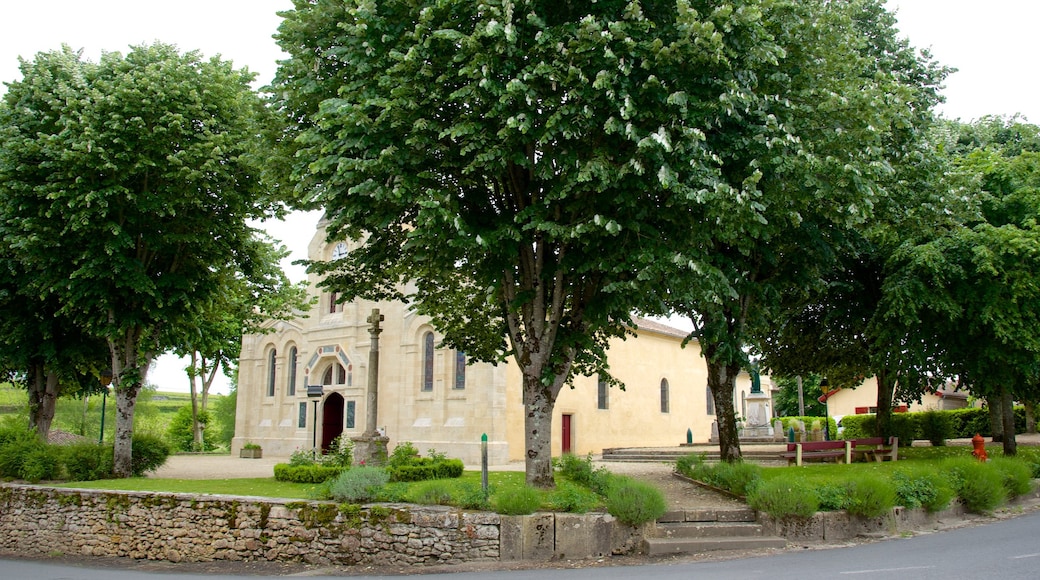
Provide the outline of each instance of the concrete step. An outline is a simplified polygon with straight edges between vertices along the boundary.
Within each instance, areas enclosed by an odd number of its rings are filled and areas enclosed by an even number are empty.
[[[700,523],[687,522],[683,523],[658,523],[652,537],[659,538],[711,538],[734,537],[760,537],[764,535],[764,527],[757,523],[747,522],[706,522]]]
[[[757,513],[751,507],[734,507],[732,508],[687,508],[666,511],[656,522],[660,523],[701,522],[757,522]]]
[[[787,544],[787,539],[775,537],[763,536],[759,537],[723,537],[701,538],[646,538],[644,547],[647,555],[690,554],[724,550],[741,550],[771,548],[784,548]]]

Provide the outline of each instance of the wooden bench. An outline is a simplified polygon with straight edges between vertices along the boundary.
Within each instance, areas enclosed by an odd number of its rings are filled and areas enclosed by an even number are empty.
[[[894,461],[898,461],[898,437],[891,437],[887,443],[883,437],[874,437],[870,438],[856,439],[851,441],[854,453],[868,461],[882,462],[887,459]]]
[[[788,460],[788,465],[794,464],[800,466],[806,461],[821,460],[838,460],[850,464],[852,456],[852,446],[850,441],[816,441],[812,442],[788,443],[786,452],[782,453],[781,457]]]

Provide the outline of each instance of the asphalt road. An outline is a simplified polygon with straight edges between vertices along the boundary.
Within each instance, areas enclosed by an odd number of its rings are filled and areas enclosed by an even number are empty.
[[[1002,580],[1034,580],[1040,577],[1040,511],[989,524],[962,528],[950,531],[834,549],[789,551],[770,556],[732,560],[636,566],[612,566],[575,569],[544,569],[451,573],[453,578],[464,580],[616,580],[651,576],[654,580],[687,580],[694,578],[729,580],[765,579],[772,580],[807,580],[845,578],[860,580],[901,577],[917,580],[949,580],[998,578]],[[169,569],[159,572],[136,569],[122,569],[69,566],[43,561],[0,560],[0,580],[126,580],[144,578],[160,580],[208,580],[215,577],[228,578],[257,577],[177,573]],[[338,578],[342,575],[323,576],[321,571],[309,571],[297,575],[315,578]],[[357,578],[389,578],[389,576],[351,576]]]

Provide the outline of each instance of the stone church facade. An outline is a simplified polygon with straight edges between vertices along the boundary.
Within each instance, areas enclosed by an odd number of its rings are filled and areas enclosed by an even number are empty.
[[[270,456],[287,456],[296,449],[327,448],[336,436],[357,437],[365,431],[369,355],[371,342],[368,318],[376,307],[384,317],[379,342],[379,382],[377,427],[389,438],[389,449],[401,442],[411,442],[424,454],[431,449],[462,459],[467,465],[480,464],[481,436],[487,434],[490,465],[524,460],[524,410],[519,369],[512,361],[496,365],[468,362],[464,353],[440,347],[441,336],[427,318],[412,312],[405,303],[360,300],[338,305],[334,294],[317,290],[318,279],[311,274],[309,286],[318,299],[305,318],[269,322],[270,333],[244,336],[240,358],[236,426],[232,449],[236,455],[245,443],[259,443]],[[714,417],[705,364],[695,341],[682,348],[685,333],[655,321],[639,319],[636,337],[612,341],[608,353],[612,373],[625,384],[625,389],[608,388],[595,377],[576,377],[573,390],[565,387],[558,398],[553,417],[553,453],[599,454],[604,448],[674,446],[686,441],[688,428],[697,442],[708,442]],[[324,223],[320,223],[307,251],[310,259],[330,259],[349,249],[345,243],[326,244]],[[742,372],[734,396],[738,411],[750,389],[750,377]]]

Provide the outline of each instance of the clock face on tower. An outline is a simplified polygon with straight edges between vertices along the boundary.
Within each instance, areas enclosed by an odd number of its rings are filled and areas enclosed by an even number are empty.
[[[347,254],[347,246],[344,242],[340,242],[335,245],[330,258],[335,259],[339,259],[343,257]]]

